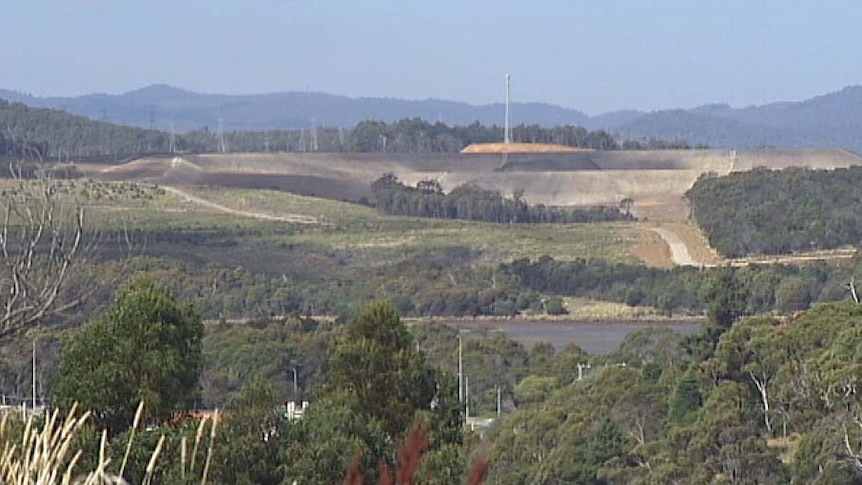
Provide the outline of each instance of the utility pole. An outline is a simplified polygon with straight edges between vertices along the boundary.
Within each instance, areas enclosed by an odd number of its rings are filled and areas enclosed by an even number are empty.
[[[224,132],[224,119],[220,117],[218,119],[218,152],[223,153],[227,153],[227,146],[225,141]]]
[[[469,423],[470,412],[469,401],[469,380],[468,376],[465,376],[465,424]]]
[[[170,123],[170,130],[169,145],[168,150],[170,154],[176,153],[176,128],[175,124],[172,120]]]
[[[504,143],[509,145],[512,141],[511,130],[510,97],[510,75],[506,73],[505,78],[505,87],[506,91],[505,96],[505,108],[504,131]]]
[[[458,392],[459,398],[459,402],[463,402],[463,365],[462,342],[462,338],[459,332],[458,339],[458,384],[459,388]]]
[[[32,345],[32,407],[34,412],[36,407],[37,393],[36,367],[36,339],[34,338]]]

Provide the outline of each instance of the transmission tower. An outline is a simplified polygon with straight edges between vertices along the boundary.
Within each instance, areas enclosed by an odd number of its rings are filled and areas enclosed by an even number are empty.
[[[227,153],[227,146],[225,141],[224,132],[224,119],[220,117],[218,119],[218,152],[223,153]]]
[[[319,150],[318,141],[318,134],[317,127],[315,123],[313,123],[310,132],[310,150],[308,150],[312,152],[316,152]]]
[[[300,129],[299,141],[298,146],[299,144],[298,151],[303,152],[309,151],[307,149],[306,133],[304,129]]]
[[[155,130],[155,113],[154,106],[151,104],[149,108],[149,112],[148,129],[152,131],[153,130]]]
[[[504,143],[507,144],[512,143],[511,115],[510,106],[510,75],[506,73],[505,78],[505,110],[504,133]]]
[[[169,147],[168,149],[169,153],[176,153],[176,129],[175,125],[172,120],[170,123],[170,128]]]

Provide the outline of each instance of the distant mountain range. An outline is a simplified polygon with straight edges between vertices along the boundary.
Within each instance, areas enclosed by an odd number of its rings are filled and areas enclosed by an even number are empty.
[[[314,92],[291,92],[251,95],[200,94],[164,85],[153,85],[119,95],[93,94],[75,97],[40,97],[0,89],[0,98],[24,103],[31,106],[58,109],[100,120],[146,128],[183,132],[207,127],[215,131],[221,119],[226,131],[307,128],[313,126],[350,127],[363,120],[374,119],[389,122],[412,117],[463,125],[478,122],[485,125],[502,124],[503,104],[478,105],[442,100],[402,100],[390,98],[354,98]],[[569,124],[594,129],[602,128],[625,140],[655,138],[667,140],[680,139],[693,144],[706,144],[714,148],[801,147],[841,147],[862,153],[862,86],[850,86],[839,91],[796,102],[782,102],[736,109],[724,104],[707,105],[687,110],[680,109],[645,112],[629,110],[613,112],[591,117],[580,111],[542,103],[514,103],[512,108],[514,122],[547,126]]]

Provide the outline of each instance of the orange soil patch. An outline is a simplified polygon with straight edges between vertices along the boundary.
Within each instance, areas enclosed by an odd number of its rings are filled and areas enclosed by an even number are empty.
[[[587,149],[554,144],[530,143],[484,143],[480,144],[471,144],[460,151],[464,154],[511,153],[544,153],[567,152],[594,151],[591,149]]]

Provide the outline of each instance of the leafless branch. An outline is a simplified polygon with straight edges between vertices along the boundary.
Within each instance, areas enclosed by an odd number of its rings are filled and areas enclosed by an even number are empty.
[[[25,142],[17,146],[24,154],[11,170],[14,187],[4,190],[0,199],[0,278],[0,338],[21,332],[80,305],[85,299],[98,291],[101,286],[95,281],[86,281],[86,267],[102,240],[99,232],[87,228],[84,205],[71,194],[61,193],[62,183],[43,176],[42,157],[37,148],[29,148]],[[39,178],[25,179],[27,174],[36,174]],[[125,241],[130,249],[127,232]]]

